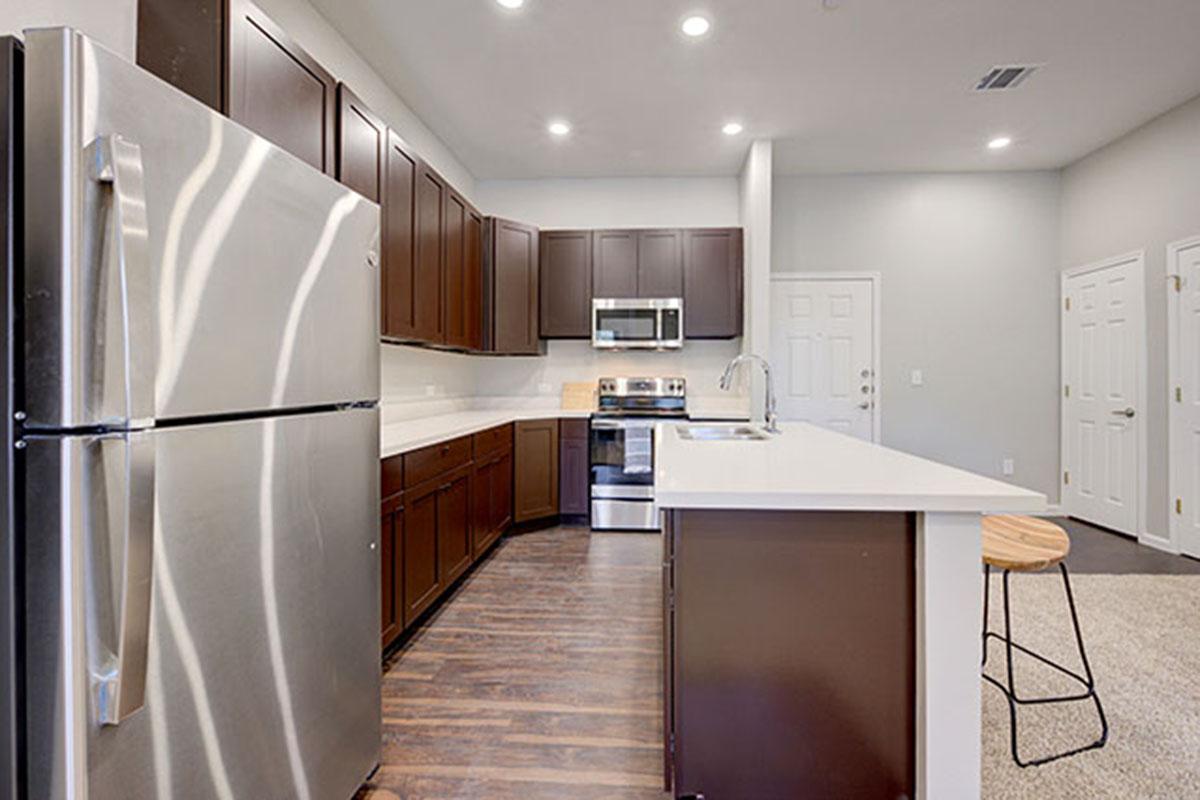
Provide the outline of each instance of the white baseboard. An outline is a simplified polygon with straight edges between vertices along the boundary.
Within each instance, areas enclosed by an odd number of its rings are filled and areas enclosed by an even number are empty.
[[[1141,534],[1138,538],[1138,543],[1165,552],[1176,555],[1180,554],[1180,549],[1173,543],[1169,537],[1162,537],[1147,531]]]

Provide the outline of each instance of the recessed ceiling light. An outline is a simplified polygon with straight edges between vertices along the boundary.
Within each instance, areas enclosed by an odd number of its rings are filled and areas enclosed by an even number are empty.
[[[524,4],[525,0],[496,0],[497,3],[507,9],[516,9],[521,8]]]
[[[686,18],[682,23],[681,28],[684,34],[691,37],[698,37],[702,36],[708,32],[711,26],[710,20],[702,16],[696,15]]]
[[[728,136],[734,136],[739,134],[744,130],[743,125],[737,122],[728,122],[722,128],[722,132]]]
[[[988,148],[994,150],[1000,150],[1008,147],[1012,143],[1012,139],[1007,136],[998,136],[988,142]]]
[[[549,123],[547,130],[553,135],[561,137],[570,133],[571,129],[569,124],[563,121],[553,121]]]

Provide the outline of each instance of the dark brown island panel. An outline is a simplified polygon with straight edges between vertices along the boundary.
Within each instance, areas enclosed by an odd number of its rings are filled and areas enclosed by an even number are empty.
[[[664,719],[666,780],[675,797],[703,796],[706,800],[816,798],[889,800],[915,797],[916,587],[915,563],[916,515],[902,512],[758,511],[691,509],[667,511],[664,533]]]

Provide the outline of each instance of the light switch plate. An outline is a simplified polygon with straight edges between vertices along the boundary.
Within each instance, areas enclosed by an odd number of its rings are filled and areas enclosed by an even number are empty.
[[[911,375],[911,386],[923,386],[923,374],[921,370],[917,369],[918,370],[912,370]]]
[[[1014,460],[1011,458],[1005,458],[1002,467],[1004,476],[1011,476],[1014,474],[1015,470]]]

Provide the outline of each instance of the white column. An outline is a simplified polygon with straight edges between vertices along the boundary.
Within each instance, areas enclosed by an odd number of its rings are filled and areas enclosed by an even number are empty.
[[[770,278],[772,245],[771,234],[772,218],[773,144],[772,140],[756,140],[751,145],[740,178],[740,214],[744,235],[743,285],[744,297],[742,352],[770,356]],[[750,379],[751,415],[756,418],[762,414],[765,383],[759,370],[754,368],[746,371]]]
[[[926,800],[979,800],[981,789],[981,626],[982,622],[981,543],[981,514],[925,513],[919,516],[917,542],[917,733],[916,740],[917,776],[917,797]]]

